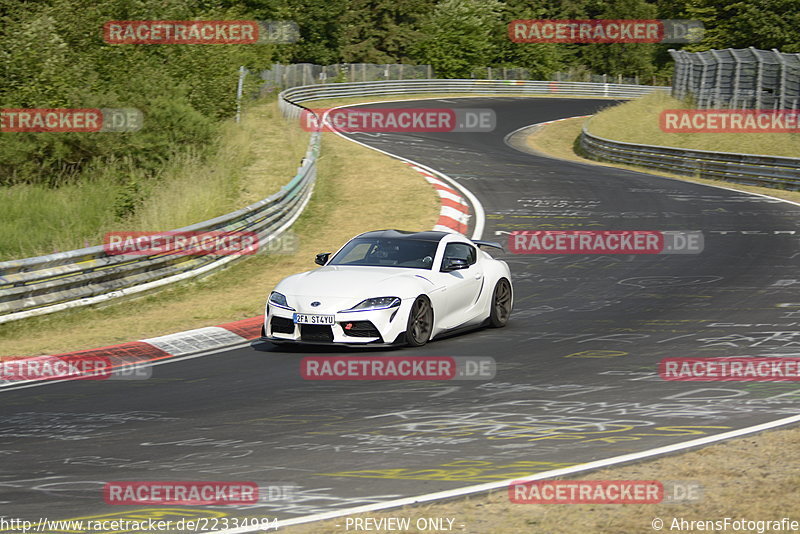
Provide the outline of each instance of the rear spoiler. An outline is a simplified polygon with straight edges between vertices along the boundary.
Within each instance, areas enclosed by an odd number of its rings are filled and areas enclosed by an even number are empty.
[[[489,247],[498,249],[502,251],[505,251],[500,243],[480,240],[471,240],[473,243],[479,247]]]

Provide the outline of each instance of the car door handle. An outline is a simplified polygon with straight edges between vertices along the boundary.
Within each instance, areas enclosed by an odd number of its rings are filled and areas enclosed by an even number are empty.
[[[479,280],[483,277],[482,273],[477,273],[479,274],[475,274],[474,278],[477,280]]]

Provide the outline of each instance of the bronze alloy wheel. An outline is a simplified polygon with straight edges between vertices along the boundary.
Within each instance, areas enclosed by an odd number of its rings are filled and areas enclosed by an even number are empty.
[[[494,290],[492,300],[492,305],[490,315],[490,324],[494,327],[504,327],[508,321],[511,312],[512,304],[512,291],[509,281],[502,277],[497,283]]]
[[[430,303],[427,298],[420,296],[415,301],[411,309],[406,330],[406,340],[409,346],[421,346],[427,343],[431,335],[433,324],[433,310]]]

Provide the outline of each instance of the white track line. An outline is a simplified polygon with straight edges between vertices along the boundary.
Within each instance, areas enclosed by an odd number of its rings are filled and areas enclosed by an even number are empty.
[[[455,188],[465,196],[473,207],[475,218],[475,227],[471,239],[481,239],[485,225],[485,212],[481,203],[472,192],[450,177],[436,170],[408,158],[402,157],[369,145],[346,136],[331,127],[332,132],[347,140],[405,162],[413,166],[415,166],[441,179],[451,186]],[[327,113],[336,109],[364,105],[382,103],[380,102],[363,102],[365,103],[343,105],[330,108]],[[418,99],[409,99],[405,100],[397,100],[391,102],[404,101],[413,101]],[[323,117],[323,125],[325,120]]]
[[[506,488],[514,482],[532,481],[565,476],[598,469],[680,451],[771,429],[782,426],[800,422],[800,415],[796,415],[774,421],[693,440],[643,451],[535,474],[530,476],[471,486],[394,500],[368,505],[275,522],[270,526],[280,528],[310,522],[325,520],[361,513],[372,512],[444,499],[454,498]],[[211,532],[208,534],[235,534],[255,532],[263,529],[256,527],[241,527],[239,528]]]

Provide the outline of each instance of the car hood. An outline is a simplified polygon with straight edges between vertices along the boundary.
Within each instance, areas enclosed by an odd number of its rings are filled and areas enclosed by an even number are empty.
[[[290,276],[279,283],[275,290],[287,295],[311,297],[362,298],[386,296],[408,297],[409,295],[394,294],[400,289],[399,282],[409,278],[432,285],[428,271],[421,269],[386,267],[352,266],[326,266],[314,270]],[[380,292],[391,292],[384,295]]]

